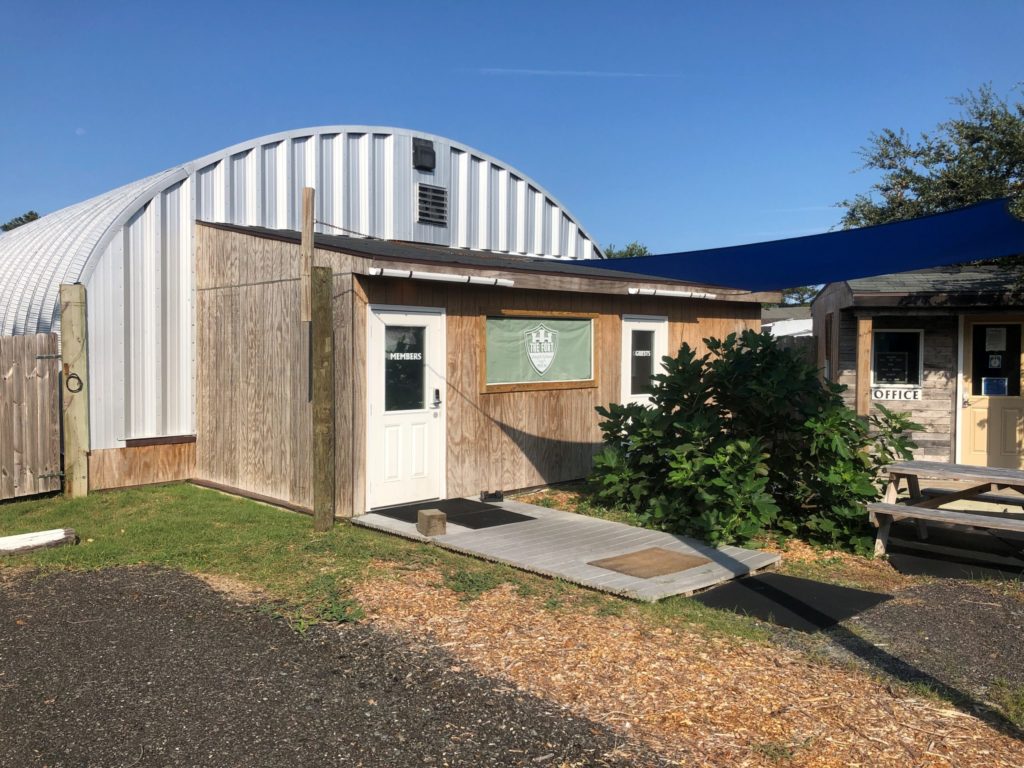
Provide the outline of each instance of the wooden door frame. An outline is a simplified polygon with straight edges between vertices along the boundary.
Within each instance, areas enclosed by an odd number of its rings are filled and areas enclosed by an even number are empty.
[[[367,303],[366,310],[365,334],[366,358],[363,373],[366,381],[364,410],[366,425],[363,470],[365,492],[362,505],[364,513],[371,511],[372,495],[370,491],[370,468],[374,459],[372,448],[374,425],[370,408],[373,400],[370,371],[373,357],[373,348],[371,342],[371,332],[374,314],[382,312],[428,315],[439,318],[440,336],[440,353],[442,370],[444,410],[441,420],[439,441],[441,445],[438,453],[439,499],[447,498],[447,422],[449,410],[447,400],[447,310],[443,307],[432,307]]]

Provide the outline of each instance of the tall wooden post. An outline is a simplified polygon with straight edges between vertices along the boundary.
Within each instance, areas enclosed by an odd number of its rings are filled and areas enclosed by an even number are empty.
[[[88,494],[89,410],[88,353],[85,285],[80,284],[61,284],[60,289],[61,315],[61,350],[63,365],[62,379],[64,470],[64,492],[66,497],[80,497]]]
[[[873,329],[873,322],[871,316],[857,317],[856,380],[856,410],[858,415],[865,416],[869,414],[871,406],[871,364]]]
[[[311,322],[313,451],[313,493],[314,527],[316,531],[328,531],[334,523],[335,509],[335,365],[333,327],[332,269],[328,267],[313,267],[311,273],[311,302],[312,318]]]
[[[315,190],[307,186],[303,191],[301,241],[301,320],[308,323],[312,318],[311,296],[311,273],[313,264],[314,242],[314,212]]]

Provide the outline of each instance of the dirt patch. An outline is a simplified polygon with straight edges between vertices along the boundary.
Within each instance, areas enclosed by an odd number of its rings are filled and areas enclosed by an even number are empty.
[[[628,618],[546,610],[536,600],[522,597],[509,585],[500,586],[467,603],[439,585],[440,575],[422,570],[393,579],[364,582],[354,592],[374,622],[391,630],[434,641],[476,669],[506,679],[524,691],[549,699],[626,734],[633,734],[682,764],[744,766],[983,766],[990,768],[1022,765],[1022,743],[944,702],[911,696],[860,671],[814,663],[795,650],[672,629],[651,629]]]
[[[652,753],[630,747],[620,735],[545,701],[468,670],[432,643],[402,638],[367,625],[321,626],[302,636],[266,614],[229,601],[194,577],[155,568],[123,568],[14,578],[5,573],[0,594],[0,722],[4,723],[0,767],[160,766],[417,766],[615,766],[664,764]]]
[[[228,596],[234,600],[245,605],[255,605],[262,602],[266,602],[269,598],[266,592],[234,577],[216,574],[201,573],[195,575],[213,589],[218,592]]]

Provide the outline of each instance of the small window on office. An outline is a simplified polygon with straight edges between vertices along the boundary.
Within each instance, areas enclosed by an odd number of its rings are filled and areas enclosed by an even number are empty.
[[[921,386],[923,333],[919,330],[879,330],[874,332],[873,341],[872,374],[873,384],[879,386]]]

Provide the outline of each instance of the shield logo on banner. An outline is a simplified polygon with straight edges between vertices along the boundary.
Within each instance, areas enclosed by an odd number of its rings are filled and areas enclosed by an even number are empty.
[[[558,332],[550,329],[542,323],[523,331],[527,354],[530,362],[539,375],[544,375],[552,363],[557,352]]]

